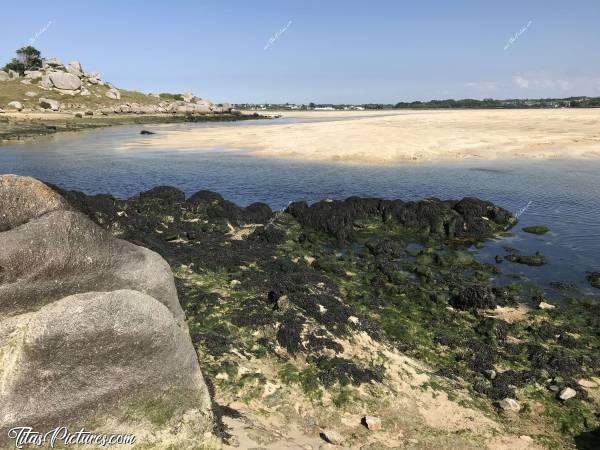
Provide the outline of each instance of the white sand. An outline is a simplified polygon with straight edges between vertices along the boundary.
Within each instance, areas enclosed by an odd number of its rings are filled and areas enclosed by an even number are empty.
[[[253,155],[308,160],[323,160],[362,163],[384,164],[393,162],[474,159],[492,160],[499,159],[600,159],[600,109],[553,109],[547,110],[387,111],[367,112],[283,112],[284,116],[321,118],[327,121],[309,123],[275,124],[235,127],[214,127],[164,132],[148,138],[139,138],[127,144],[123,148],[144,146],[157,148],[190,149],[222,148],[236,150],[249,150]]]

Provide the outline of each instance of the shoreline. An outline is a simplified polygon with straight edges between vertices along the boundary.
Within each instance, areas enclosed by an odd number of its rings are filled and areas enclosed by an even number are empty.
[[[231,150],[245,149],[249,155],[298,160],[384,165],[394,163],[409,163],[430,161],[477,160],[503,160],[600,159],[600,136],[597,131],[600,118],[600,109],[579,110],[487,110],[451,111],[349,112],[276,112],[288,118],[317,119],[312,121],[262,126],[248,126],[233,133],[226,129],[180,130],[166,132],[148,139],[136,139],[120,147],[170,148],[183,151],[216,148]],[[318,119],[334,118],[328,121]]]
[[[118,126],[168,124],[206,122],[224,122],[248,120],[270,119],[269,116],[240,113],[229,114],[225,113],[209,115],[172,114],[132,115],[125,116],[121,114],[77,117],[70,113],[5,113],[0,116],[0,146],[11,143],[28,142],[35,142],[37,138],[64,132],[73,132]]]
[[[499,272],[512,261],[485,265],[467,251],[471,243],[484,243],[488,237],[516,225],[513,214],[493,204],[473,198],[447,202],[423,200],[406,203],[373,198],[311,203],[295,202],[279,213],[258,202],[242,208],[215,192],[201,191],[188,196],[174,187],[159,186],[122,200],[103,195],[88,196],[54,187],[69,204],[115,236],[144,246],[162,255],[169,263],[180,287],[179,295],[205,377],[214,387],[214,401],[231,407],[256,424],[261,431],[282,429],[262,419],[265,397],[271,406],[293,411],[291,405],[301,405],[306,417],[320,417],[318,409],[328,410],[327,425],[350,433],[361,417],[347,415],[347,407],[363,412],[366,406],[388,424],[423,423],[444,439],[431,448],[442,448],[453,438],[453,448],[468,448],[491,433],[499,440],[523,445],[497,445],[492,448],[528,448],[525,442],[552,442],[555,448],[564,448],[581,437],[582,426],[563,427],[572,417],[592,417],[600,397],[599,369],[588,356],[598,348],[597,319],[600,304],[573,291],[565,282],[564,289],[571,294],[565,303],[556,303],[525,283],[495,284]],[[384,398],[401,396],[419,404],[419,408],[390,409]],[[369,442],[389,443],[398,432],[389,425]],[[280,395],[272,396],[272,385],[281,386]],[[446,227],[431,227],[431,220],[450,225]],[[248,373],[261,381],[249,384]],[[364,436],[357,436],[355,442],[366,443]],[[565,392],[572,396],[567,402],[562,397]],[[535,415],[525,414],[527,410],[540,411]],[[293,416],[293,421],[302,423],[302,417]]]

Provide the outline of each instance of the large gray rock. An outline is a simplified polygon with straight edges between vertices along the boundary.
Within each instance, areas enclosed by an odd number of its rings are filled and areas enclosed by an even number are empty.
[[[31,178],[12,175],[4,175],[0,177],[0,232],[10,230],[24,224],[33,218],[37,218],[54,211],[61,210],[69,210],[70,208],[67,202],[54,191],[44,184]]]
[[[78,76],[74,75],[70,73],[62,72],[53,72],[49,74],[49,78],[52,83],[54,87],[64,90],[77,90],[81,88],[81,81]]]
[[[8,448],[7,431],[14,426],[30,426],[37,430],[48,430],[60,424],[76,431],[82,427],[95,432],[115,433],[117,423],[150,442],[173,441],[173,432],[179,440],[187,434],[196,442],[212,425],[209,396],[177,297],[173,277],[168,265],[157,253],[114,238],[68,205],[56,192],[34,179],[7,175],[0,178],[0,335],[0,448]],[[150,425],[149,419],[158,414],[168,419],[162,427]]]
[[[150,413],[146,408],[174,408],[180,402],[189,408],[204,411],[203,421],[209,422],[209,400],[194,350],[186,330],[176,324],[170,311],[150,296],[131,290],[119,290],[110,292],[93,292],[66,297],[34,312],[17,316],[0,322],[0,354],[5,355],[1,370],[3,383],[2,402],[0,406],[0,426],[3,438],[10,427],[26,425],[38,430],[52,429],[56,424],[86,426],[85,416],[97,412],[100,405],[108,415],[119,417],[109,404],[117,407],[124,414],[137,410],[145,415]]]
[[[9,74],[6,72],[2,70],[0,70],[0,82],[4,81],[8,81],[10,78]]]
[[[20,74],[17,72],[11,69],[12,70],[8,70],[8,74],[10,79],[16,79],[20,77]]]

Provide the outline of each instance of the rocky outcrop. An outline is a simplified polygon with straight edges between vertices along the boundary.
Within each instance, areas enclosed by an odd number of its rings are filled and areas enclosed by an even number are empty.
[[[53,428],[57,423],[78,430],[85,425],[89,430],[92,417],[94,431],[101,431],[106,424],[112,424],[108,431],[115,432],[114,423],[121,423],[140,437],[149,429],[147,422],[155,414],[166,415],[166,427],[191,420],[195,433],[202,433],[211,427],[210,401],[184,319],[169,266],[159,255],[147,249],[116,239],[69,206],[59,194],[34,179],[7,175],[0,178],[0,336],[0,448],[9,428],[25,424],[36,429]]]
[[[20,79],[21,83],[29,85],[36,84],[37,88],[61,95],[59,97],[48,94],[43,94],[46,100],[59,101],[59,107],[49,101],[40,102],[38,105],[25,103],[26,109],[35,109],[49,111],[75,111],[88,109],[90,105],[84,101],[85,97],[94,97],[104,100],[104,104],[98,106],[94,113],[103,115],[114,114],[163,114],[172,113],[190,115],[231,113],[233,109],[232,105],[228,103],[217,105],[196,96],[191,92],[178,95],[170,94],[148,95],[150,102],[142,101],[136,103],[129,101],[120,102],[124,94],[108,82],[104,81],[98,72],[86,72],[79,61],[73,61],[65,65],[57,58],[42,59],[42,66],[33,70],[25,71],[24,77]],[[13,80],[19,78],[19,74],[13,71],[0,71],[0,82]],[[81,98],[81,103],[70,103],[63,100],[64,95]],[[155,100],[162,97],[162,101]]]

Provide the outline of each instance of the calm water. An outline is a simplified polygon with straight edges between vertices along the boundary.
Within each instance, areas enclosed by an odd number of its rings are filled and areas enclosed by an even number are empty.
[[[326,198],[345,198],[352,195],[397,198],[408,200],[434,196],[444,199],[474,196],[486,199],[515,212],[526,207],[512,236],[492,243],[480,252],[482,258],[491,261],[496,254],[504,254],[503,246],[510,246],[528,254],[538,250],[544,252],[549,262],[546,266],[535,268],[504,262],[501,268],[545,285],[551,280],[570,281],[577,283],[581,291],[590,294],[600,294],[585,281],[585,272],[591,270],[600,271],[600,161],[549,161],[432,163],[406,166],[363,167],[324,163],[310,163],[252,157],[242,152],[207,151],[136,149],[118,150],[119,145],[139,136],[140,126],[107,129],[48,137],[34,144],[22,144],[0,147],[0,172],[34,176],[66,188],[92,193],[111,193],[117,197],[127,197],[158,185],[172,185],[190,194],[202,189],[212,190],[243,206],[260,200],[277,209],[284,207],[291,201],[304,199],[310,202]],[[165,129],[211,126],[248,126],[257,122],[218,124],[175,125],[144,127],[158,132]],[[546,224],[552,231],[544,236],[533,236],[521,231],[521,227],[535,224]],[[277,119],[281,123],[289,123],[290,119]]]

